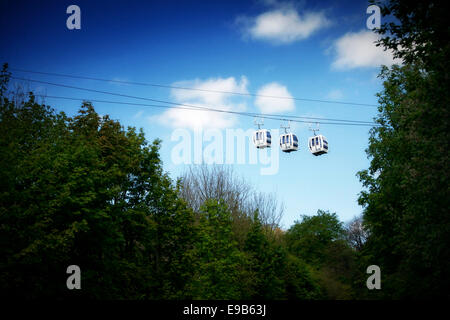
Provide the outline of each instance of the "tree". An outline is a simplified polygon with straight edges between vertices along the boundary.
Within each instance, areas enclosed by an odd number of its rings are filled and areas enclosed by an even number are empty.
[[[447,1],[439,0],[434,0],[422,1],[419,3],[412,3],[405,0],[391,0],[387,2],[370,0],[374,3],[380,6],[382,14],[386,21],[377,32],[383,36],[377,44],[385,48],[393,50],[394,57],[401,58],[407,64],[421,63],[427,71],[435,70],[444,72],[441,76],[446,77],[446,72],[449,62],[447,58],[450,46],[449,39],[448,20],[445,12]]]
[[[241,275],[239,271],[244,263],[244,257],[238,249],[237,244],[233,239],[231,224],[231,213],[224,202],[219,202],[213,199],[206,201],[200,209],[199,229],[194,250],[196,265],[191,285],[194,299],[239,299],[241,296],[240,277]]]
[[[286,298],[290,300],[304,300],[323,299],[325,296],[320,284],[319,277],[312,267],[299,258],[292,254],[288,253],[286,259],[286,266],[284,270],[285,274],[286,294]]]
[[[354,218],[346,224],[345,228],[346,238],[349,245],[357,251],[361,251],[368,237],[368,233],[364,224],[362,215]]]
[[[285,297],[285,291],[284,274],[286,262],[286,253],[281,246],[269,241],[264,231],[256,210],[254,216],[250,230],[247,235],[245,243],[244,250],[249,255],[249,268],[255,275],[253,286],[254,286],[254,292],[250,297],[254,299],[281,299]]]
[[[396,17],[396,22],[385,23],[379,31],[383,37],[379,44],[391,49],[405,62],[402,66],[384,67],[379,75],[383,80],[383,91],[379,93],[379,114],[376,120],[381,126],[371,129],[367,153],[371,161],[369,169],[358,173],[365,188],[359,198],[359,203],[364,206],[364,222],[370,233],[364,252],[370,263],[380,265],[383,275],[383,292],[385,297],[398,298],[405,297],[416,298],[449,296],[447,289],[450,285],[447,274],[450,267],[450,219],[448,214],[449,200],[448,122],[449,88],[449,31],[444,1],[430,1],[417,4],[399,0],[391,1],[382,7],[382,14]]]
[[[352,276],[355,268],[354,253],[345,241],[345,231],[342,223],[337,217],[336,213],[330,213],[319,209],[316,216],[302,216],[302,221],[296,221],[294,225],[287,231],[286,238],[287,247],[290,253],[308,265],[315,273],[312,279],[320,279],[318,280],[312,280],[310,285],[313,296],[323,296],[329,299],[349,299],[351,296],[351,290]],[[320,283],[321,289],[320,293],[314,289],[314,282]]]
[[[264,230],[271,234],[278,227],[283,213],[283,205],[278,203],[274,194],[267,194],[257,191],[248,183],[243,179],[237,176],[230,167],[216,165],[212,166],[203,164],[198,166],[192,166],[179,178],[180,191],[180,195],[196,213],[202,204],[209,199],[223,200],[231,212],[233,224],[233,233],[241,248],[243,247],[246,236],[250,228],[254,212],[258,210],[259,214],[259,218],[264,226]]]
[[[286,237],[287,245],[290,251],[307,262],[315,265],[319,265],[324,262],[324,251],[330,243],[344,237],[344,230],[342,224],[338,219],[336,213],[330,213],[319,209],[316,216],[302,216],[302,221],[296,221],[287,232]]]
[[[84,102],[78,114],[71,118],[35,101],[32,93],[27,100],[9,99],[3,88],[7,88],[8,74],[5,68],[2,77],[2,94],[0,102],[0,237],[0,292],[2,296],[32,298],[55,297],[60,298],[76,296],[80,297],[109,299],[174,298],[188,297],[187,284],[193,271],[191,255],[195,230],[193,213],[178,196],[178,191],[163,170],[159,154],[159,139],[148,145],[142,131],[138,133],[134,128],[125,129],[107,116],[100,117],[89,102]],[[69,291],[66,287],[66,268],[73,264],[79,265],[82,273],[82,290]]]

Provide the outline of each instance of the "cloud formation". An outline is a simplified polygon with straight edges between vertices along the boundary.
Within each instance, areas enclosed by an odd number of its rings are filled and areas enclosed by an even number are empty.
[[[246,110],[246,98],[230,94],[225,92],[247,93],[248,79],[243,75],[238,81],[234,77],[224,78],[213,78],[203,81],[198,79],[194,80],[177,82],[172,84],[173,86],[199,89],[196,91],[192,90],[174,89],[171,90],[171,95],[177,103],[224,110],[241,111]],[[222,113],[202,111],[196,111],[180,109],[170,109],[165,112],[156,118],[157,121],[174,128],[187,128],[191,129],[198,128],[214,128],[221,129],[233,126],[236,122],[236,116],[226,113]],[[200,90],[222,91],[218,92],[201,91]]]
[[[255,101],[255,105],[259,108],[262,113],[272,114],[294,110],[295,108],[294,101],[292,100],[292,96],[289,92],[286,87],[282,85],[275,82],[272,82],[260,88],[257,93],[257,97]],[[271,96],[282,97],[287,97],[287,99],[271,98]]]
[[[355,33],[349,32],[335,41],[332,48],[336,55],[335,59],[332,64],[332,69],[342,70],[366,67],[378,67],[381,65],[385,65],[390,66],[395,63],[400,64],[401,60],[393,58],[393,54],[392,51],[384,51],[382,47],[378,47],[374,44],[380,37],[372,31],[363,30]]]
[[[293,8],[285,7],[265,12],[255,17],[240,17],[235,21],[242,26],[244,35],[253,39],[267,41],[274,44],[287,44],[306,39],[314,33],[330,24],[330,22],[322,12],[306,12],[301,15]]]

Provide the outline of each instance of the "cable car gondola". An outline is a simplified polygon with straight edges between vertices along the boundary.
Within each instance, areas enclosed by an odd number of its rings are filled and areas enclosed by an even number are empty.
[[[313,155],[317,156],[328,153],[328,143],[325,136],[321,135],[316,135],[314,136],[309,138],[309,140],[308,145],[310,150]]]
[[[291,133],[288,133],[280,135],[280,147],[283,152],[287,152],[287,153],[298,150],[298,140],[295,134]]]
[[[256,130],[253,134],[253,135],[252,139],[255,146],[260,149],[269,148],[271,147],[271,135],[269,130],[265,129],[260,129],[263,124],[262,120],[259,122],[255,120],[255,124],[258,126],[258,130]]]
[[[287,131],[290,127],[290,123],[288,126],[280,126],[285,129],[285,133],[280,135],[280,147],[283,152],[285,152],[289,153],[293,151],[297,151],[298,149],[298,140],[296,135]]]
[[[253,142],[256,147],[262,149],[271,147],[271,135],[269,130],[265,129],[257,129],[253,134]]]

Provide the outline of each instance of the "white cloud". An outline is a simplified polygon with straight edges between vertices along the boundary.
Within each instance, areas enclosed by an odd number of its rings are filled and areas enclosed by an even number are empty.
[[[332,68],[340,70],[357,68],[362,67],[378,67],[381,65],[385,65],[389,66],[395,63],[401,63],[400,59],[394,59],[391,51],[384,51],[382,47],[377,47],[374,42],[378,40],[378,35],[371,31],[362,30],[362,31],[355,33],[348,33],[336,40],[333,46],[336,56],[332,64]]]
[[[276,9],[263,13],[256,17],[251,18],[245,17],[240,17],[235,21],[242,26],[244,34],[254,39],[268,41],[275,44],[286,44],[305,39],[317,31],[329,25],[330,21],[325,16],[322,12],[307,12],[300,16],[293,8],[284,7]]]
[[[187,87],[196,89],[198,90],[193,90],[173,89],[170,94],[178,101],[190,102],[201,101],[206,104],[217,104],[226,103],[224,102],[232,96],[229,92],[245,93],[244,94],[248,93],[247,89],[248,83],[248,79],[243,75],[238,82],[234,77],[224,78],[213,78],[203,81],[198,79],[191,81],[182,81],[172,84],[172,86],[179,87]]]
[[[273,82],[266,85],[261,88],[257,91],[258,96],[255,101],[255,105],[259,108],[262,113],[275,114],[273,113],[284,112],[294,110],[295,106],[293,101],[292,96],[289,92],[286,87],[275,82]],[[273,97],[286,97],[286,99],[272,98]]]
[[[201,107],[233,111],[244,111],[246,108],[246,98],[230,94],[229,92],[247,93],[248,79],[243,75],[238,82],[234,77],[224,78],[214,78],[203,81],[198,79],[194,80],[177,82],[172,84],[172,86],[199,89],[195,90],[171,89],[171,95],[177,103]],[[223,113],[180,109],[170,109],[162,114],[151,119],[175,128],[215,128],[220,129],[233,126],[237,120],[236,116],[227,113]]]

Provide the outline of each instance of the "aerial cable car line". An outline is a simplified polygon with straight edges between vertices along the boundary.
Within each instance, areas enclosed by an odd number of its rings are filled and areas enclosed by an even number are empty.
[[[66,85],[31,79],[28,79],[11,76],[14,79],[34,82],[52,85],[56,86],[87,91],[118,96],[149,101],[170,104],[178,106],[188,107],[193,110],[198,110],[218,112],[234,114],[247,116],[264,118],[266,119],[286,121],[290,120],[286,118],[279,118],[271,115],[263,114],[240,112],[227,110],[223,110],[198,106],[154,99],[142,97],[133,96],[124,94],[116,93],[105,91]],[[323,124],[350,125],[373,126],[377,126],[377,123],[351,123],[356,120],[334,120],[337,121],[342,121],[342,123],[326,122],[320,122]],[[296,122],[305,123],[311,123],[311,121],[291,120]],[[329,121],[332,119],[320,118],[316,118],[325,121]],[[108,103],[115,103],[117,102],[111,101]],[[120,104],[126,104],[125,102]],[[148,106],[154,106],[153,104]],[[78,99],[81,100],[86,100],[84,99]]]
[[[323,135],[316,135],[316,131],[320,129],[309,129],[314,132],[314,136],[308,139],[308,145],[311,152],[315,157],[323,154],[328,153],[328,143]],[[255,118],[255,123],[258,127],[258,130],[253,133],[252,140],[255,146],[259,149],[270,148],[271,146],[271,134],[269,130],[265,129],[260,129],[264,122],[257,122]],[[298,150],[298,139],[296,135],[287,131],[290,127],[290,119],[289,122],[289,126],[280,126],[285,129],[285,134],[280,135],[280,147],[282,151],[288,153]],[[100,100],[96,100],[90,99],[89,101],[108,103],[156,107],[194,110],[198,110],[200,109],[184,108],[177,106],[169,106],[145,104]],[[43,95],[36,94],[35,96],[39,96],[47,98],[67,99],[71,100],[86,101],[86,99],[75,98]],[[320,122],[316,122],[317,126]],[[337,124],[343,124],[342,122]]]
[[[244,113],[240,112],[235,112],[224,110],[205,110],[200,107],[195,108],[193,107],[173,106],[167,105],[162,105],[148,104],[125,102],[93,99],[79,98],[67,97],[47,95],[35,94],[35,96],[45,98],[70,100],[79,101],[86,101],[102,103],[116,104],[136,106],[145,107],[151,107],[171,109],[181,109],[197,111],[217,112],[230,113],[236,113],[239,115],[253,117],[262,117],[257,114]],[[323,124],[340,125],[375,126],[379,124],[370,125],[368,124],[348,123],[321,122],[319,122]],[[267,117],[263,116],[262,118],[276,121],[292,121],[302,123],[311,123],[311,121],[306,121],[285,119],[281,118]],[[322,118],[313,118],[316,119],[324,119]]]
[[[145,104],[125,102],[113,101],[108,100],[88,99],[77,98],[45,95],[35,94],[37,96],[57,99],[61,99],[81,101],[87,101],[103,103],[119,104],[126,105],[130,105],[148,107],[154,107],[176,109],[196,110],[203,111],[224,112],[228,113],[229,112],[236,113],[239,115],[244,115],[254,117],[266,116],[260,114],[254,113],[236,112],[225,110],[216,109],[212,110],[204,110],[203,107],[194,107],[172,106],[149,104]],[[346,121],[356,122],[356,124],[361,123],[372,126],[378,124],[369,122],[352,120],[333,119],[312,117],[288,116],[290,117],[302,119],[320,120],[331,121],[335,121],[348,122]],[[284,118],[278,118],[284,116],[280,115],[277,115],[268,115],[267,118],[273,120],[279,120]],[[310,123],[312,121],[301,121],[306,123]]]
[[[245,96],[258,97],[272,98],[277,99],[284,99],[302,101],[312,102],[327,103],[347,105],[361,106],[370,107],[378,107],[374,104],[370,104],[350,102],[337,101],[327,100],[313,99],[293,97],[282,96],[262,95],[253,93],[249,93],[226,91],[207,89],[196,88],[176,86],[159,84],[138,82],[119,80],[99,78],[93,77],[72,75],[59,73],[44,72],[38,71],[28,70],[16,68],[9,68],[12,70],[20,72],[54,76],[98,81],[117,83],[146,86],[174,89],[186,90],[206,92],[217,93],[221,93]]]
[[[373,122],[368,121],[352,120],[337,119],[325,118],[310,117],[304,116],[287,115],[271,114],[261,114],[264,115],[268,115],[274,117],[286,117],[290,119],[301,119],[320,120],[335,121],[344,122],[359,123],[364,124],[375,125],[375,123]],[[260,115],[255,113],[254,115],[257,117]]]
[[[248,116],[253,117],[257,117],[274,120],[289,121],[305,123],[311,123],[311,121],[306,121],[289,119],[289,116],[283,116],[286,118],[280,118],[265,114],[250,113],[216,109],[212,108],[198,106],[166,101],[149,98],[141,97],[105,91],[93,89],[78,87],[69,85],[61,84],[38,80],[22,78],[13,76],[10,77],[13,79],[27,81],[51,85],[61,87],[80,90],[111,95],[123,97],[143,100],[162,103],[185,107],[187,107],[192,110],[218,112],[234,114]],[[335,119],[334,121],[343,121],[341,122],[322,122],[331,120],[332,119],[320,118],[322,120],[321,124],[346,125],[373,126],[377,126],[379,124],[366,122],[361,123],[357,122],[355,123],[356,120],[339,120]],[[118,103],[116,102],[108,102],[111,103]],[[123,104],[129,104],[127,103],[120,103]],[[84,98],[79,100],[85,100]]]

